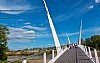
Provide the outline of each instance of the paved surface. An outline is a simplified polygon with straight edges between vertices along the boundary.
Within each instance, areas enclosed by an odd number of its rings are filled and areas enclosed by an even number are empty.
[[[69,50],[67,50],[59,59],[58,57],[58,61],[57,59],[55,63],[93,63],[85,54],[80,48],[73,48]]]

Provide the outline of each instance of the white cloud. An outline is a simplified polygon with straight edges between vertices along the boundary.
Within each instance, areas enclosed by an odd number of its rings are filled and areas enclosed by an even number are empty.
[[[94,34],[100,35],[100,27],[91,27],[91,28],[83,30],[83,33],[90,33],[94,35],[96,35]]]
[[[32,24],[29,22],[25,22],[27,23],[23,23],[26,25]]]
[[[68,36],[71,36],[79,34],[79,32],[76,32],[72,33],[68,33]],[[57,36],[61,36],[65,37],[66,35],[66,33],[64,33]]]
[[[67,35],[71,36],[79,34],[79,32],[74,32],[76,33],[70,33]]]
[[[100,35],[100,27],[93,27],[86,29],[82,30],[82,33],[83,35],[86,34],[99,35]],[[72,36],[77,35],[81,32],[76,32],[72,33],[68,33],[69,36]],[[66,36],[66,33],[62,34],[58,36]]]
[[[47,37],[52,37],[52,34],[46,33],[37,33],[36,36],[36,38],[47,38],[45,37],[49,38]]]
[[[91,5],[93,3],[91,1],[87,3],[82,6],[82,5],[80,5],[82,2],[79,2],[79,4],[74,5],[71,7],[71,9],[74,9],[75,10],[69,11],[68,13],[64,13],[57,16],[54,19],[55,19],[55,21],[60,22],[66,20],[67,21],[67,19],[70,19],[74,17],[74,18],[77,18],[90,11],[90,8],[92,9],[93,8],[95,7]],[[69,10],[70,10],[70,7]],[[90,5],[91,5],[91,6]]]
[[[59,22],[65,20],[66,20],[72,17],[73,16],[75,15],[73,14],[71,14],[67,16],[64,14],[60,15],[55,17],[55,21]]]
[[[47,44],[48,47],[53,47],[55,45],[53,44]]]
[[[36,38],[47,38],[52,37],[52,34],[48,33],[37,33],[36,36]],[[69,36],[71,36],[79,34],[79,32],[74,32],[76,33],[68,33]],[[58,34],[59,37],[65,37],[66,35],[66,33],[62,33],[64,34]]]
[[[84,29],[82,31],[82,35],[86,35],[84,34],[88,35],[87,34],[95,35],[97,35],[95,34],[100,35],[100,27],[90,27],[92,28]],[[48,33],[37,33],[36,36],[36,38],[47,38],[52,37],[52,34]],[[71,33],[68,33],[68,36],[80,35],[78,34],[81,32],[75,32]],[[59,37],[66,37],[66,33],[61,33],[63,34],[58,34]]]
[[[41,26],[45,25],[42,23],[43,24],[38,24]]]
[[[92,9],[95,7],[92,5],[87,8]]]
[[[19,19],[18,21],[23,22],[24,20],[23,19]]]
[[[19,3],[19,4],[17,2],[14,2],[14,1],[0,0],[0,10],[23,10],[23,11],[0,11],[0,12],[2,12],[2,13],[7,13],[7,14],[19,14],[23,12],[25,12],[24,10],[28,10],[31,9],[31,6],[27,4],[21,4]],[[22,3],[22,2],[21,2]],[[9,3],[10,3],[10,4]]]
[[[36,27],[29,25],[21,27],[23,28],[27,28],[37,30],[46,30],[48,28],[44,27],[45,28],[41,27]]]
[[[100,0],[95,0],[95,3],[100,3]]]
[[[10,40],[8,41],[11,42],[30,42],[31,40],[31,39],[35,38],[35,32],[32,30],[28,30],[20,28],[17,28],[9,27],[10,31],[10,34],[8,36]]]

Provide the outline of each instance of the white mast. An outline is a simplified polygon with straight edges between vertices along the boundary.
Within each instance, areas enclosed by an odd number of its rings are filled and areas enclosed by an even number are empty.
[[[81,45],[81,41],[82,35],[82,19],[81,21],[80,32],[79,43],[79,45]]]
[[[69,37],[67,33],[66,34],[66,35],[68,39],[69,45],[71,43]]]
[[[51,19],[49,11],[46,4],[45,0],[43,0],[46,10],[49,22],[53,36],[56,47],[57,51],[57,53],[58,55],[61,51],[61,46],[59,41],[58,38],[56,31],[54,27],[52,19]]]

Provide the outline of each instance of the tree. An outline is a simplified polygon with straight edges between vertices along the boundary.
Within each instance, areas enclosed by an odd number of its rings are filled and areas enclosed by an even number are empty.
[[[97,49],[100,49],[100,35],[95,35],[91,37],[91,40],[93,44],[93,47]]]
[[[7,41],[8,39],[7,34],[9,34],[9,31],[7,27],[2,25],[0,25],[0,60],[5,61],[3,60],[7,60],[7,57],[5,53],[7,49]]]
[[[92,47],[93,45],[91,41],[91,38],[86,38],[85,41],[86,42],[85,45],[88,46]]]
[[[86,38],[83,45],[89,46],[100,50],[100,35],[93,35],[95,36],[91,36],[91,38]]]

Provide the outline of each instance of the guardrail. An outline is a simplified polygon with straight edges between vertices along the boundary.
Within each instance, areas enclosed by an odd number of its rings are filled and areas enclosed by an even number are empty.
[[[63,46],[65,47],[62,47],[62,50],[58,56],[57,54],[54,58],[54,51],[52,49],[52,59],[47,63],[53,63],[63,54],[66,50],[70,50],[69,49],[67,46]]]
[[[78,47],[82,49],[87,56],[94,62],[92,63],[100,63],[99,60],[97,52],[98,51],[94,48],[82,45],[78,45]],[[47,63],[47,53],[48,51],[45,50],[46,51],[41,52],[37,54],[32,55],[25,57],[21,57],[18,59],[7,63],[12,63],[17,61],[20,60],[23,62],[21,63],[27,63],[27,58],[29,58],[34,56],[41,55],[39,54],[43,55],[43,62],[41,63]],[[53,51],[52,52],[51,56],[52,56],[50,61],[48,63],[54,63],[65,51],[71,49],[69,47],[65,46],[61,48],[63,49],[62,50],[60,54],[55,56],[55,52],[57,54],[54,49],[50,49],[49,51]],[[95,60],[92,55],[91,48],[93,50],[95,54],[94,53],[95,56]]]
[[[97,50],[95,48],[87,46],[82,45],[78,45],[78,47],[80,47],[84,52],[93,62],[94,63],[100,63],[99,60],[98,53],[97,55]],[[93,49],[95,56],[95,60],[93,57],[91,51],[92,48]]]

